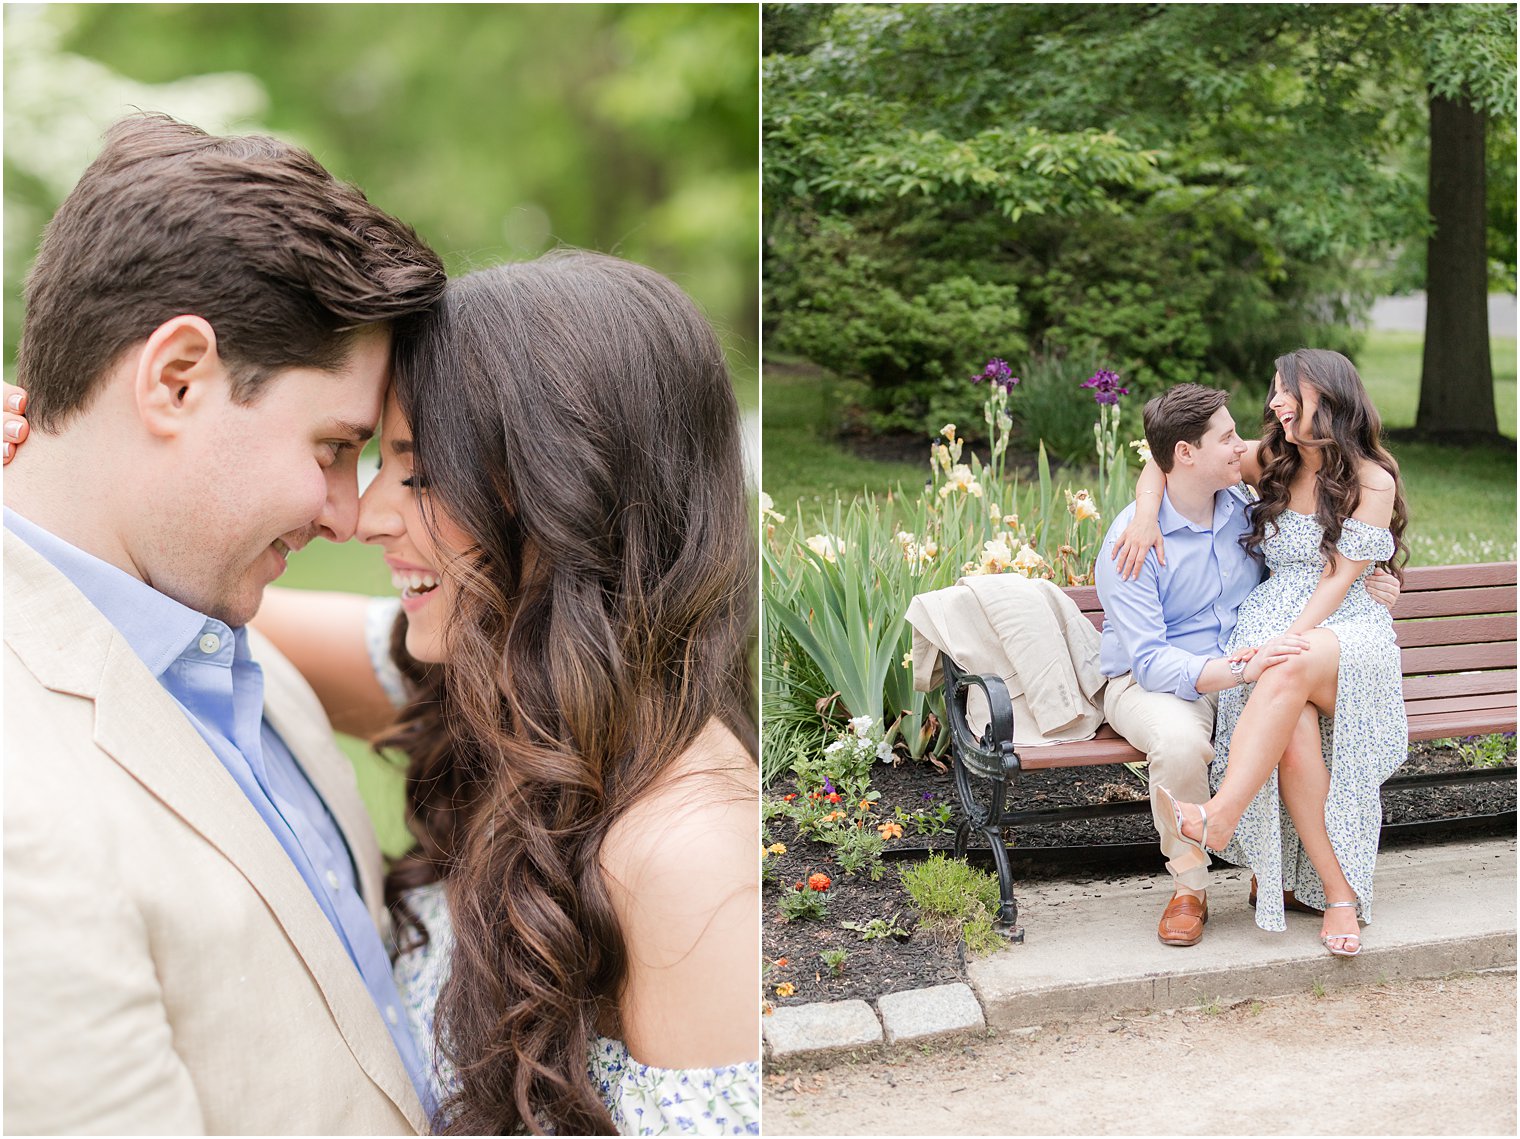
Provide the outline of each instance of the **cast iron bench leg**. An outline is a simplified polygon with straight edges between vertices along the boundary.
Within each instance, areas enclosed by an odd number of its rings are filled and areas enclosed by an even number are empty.
[[[955,857],[964,857],[972,829],[981,830],[989,845],[999,879],[1000,905],[995,929],[1014,943],[1022,943],[1025,934],[1018,924],[1010,858],[1002,836],[1004,806],[1008,794],[1016,784],[1021,765],[1012,744],[1012,710],[1005,684],[996,676],[976,676],[963,673],[948,656],[941,657],[945,678],[945,705],[950,722],[954,776],[964,815],[956,833]],[[966,719],[966,695],[971,686],[983,689],[992,713],[988,726],[980,740],[972,735]],[[985,807],[975,799],[971,780],[973,775],[989,780],[989,799]]]

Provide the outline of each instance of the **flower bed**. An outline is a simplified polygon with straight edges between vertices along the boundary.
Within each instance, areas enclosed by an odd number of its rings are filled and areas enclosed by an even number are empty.
[[[872,818],[895,819],[899,811],[924,823],[883,844],[882,873],[873,879],[868,867],[849,874],[839,866],[835,847],[799,833],[788,815],[774,814],[766,825],[770,838],[785,851],[767,855],[768,873],[763,897],[766,974],[764,997],[772,1006],[860,998],[965,979],[965,940],[923,920],[901,882],[901,871],[927,849],[948,849],[953,841],[949,832],[929,833],[942,810],[955,804],[952,780],[927,762],[877,763],[871,774]],[[1134,814],[1029,825],[1014,833],[1016,881],[1097,871],[1072,863],[1018,860],[1017,849],[1155,843],[1148,811]],[[1516,783],[1510,780],[1383,791],[1386,824],[1515,811]],[[1018,806],[1040,808],[1120,801],[1145,796],[1142,782],[1123,765],[1030,772],[1020,779]],[[1515,742],[1512,736],[1416,743],[1397,775],[1453,771],[1490,763],[1515,768]],[[779,904],[796,883],[818,872],[829,877],[824,916],[814,919],[782,920]],[[1124,871],[1161,872],[1161,855],[1154,853]],[[837,969],[822,958],[826,953],[839,962]],[[1030,936],[1057,936],[1049,929]]]

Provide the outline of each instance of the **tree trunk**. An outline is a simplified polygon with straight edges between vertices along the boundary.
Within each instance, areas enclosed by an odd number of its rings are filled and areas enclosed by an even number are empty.
[[[1484,116],[1467,103],[1433,96],[1430,101],[1430,144],[1428,207],[1436,230],[1428,241],[1426,284],[1427,303],[1422,374],[1416,428],[1421,435],[1466,440],[1498,435],[1488,334]]]

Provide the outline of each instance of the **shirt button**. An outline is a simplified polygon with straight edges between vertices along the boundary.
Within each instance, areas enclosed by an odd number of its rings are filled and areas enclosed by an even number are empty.
[[[216,634],[208,632],[201,637],[199,641],[199,648],[205,654],[209,655],[218,651],[221,643],[220,639]]]
[[[385,1011],[386,1020],[393,1026],[397,1026],[399,1019],[396,1008],[392,1005],[387,1005]]]
[[[326,873],[326,880],[330,887],[334,890],[340,889],[340,881],[335,871],[329,869]]]

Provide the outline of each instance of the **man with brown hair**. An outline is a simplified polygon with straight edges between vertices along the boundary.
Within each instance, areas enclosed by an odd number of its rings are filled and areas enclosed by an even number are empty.
[[[244,628],[289,557],[316,536],[346,541],[357,523],[356,453],[375,428],[387,384],[391,325],[434,304],[445,285],[442,263],[409,227],[377,209],[301,150],[267,137],[218,138],[160,115],[123,119],[49,224],[28,282],[18,372],[33,433],[5,476],[5,1130],[15,1132],[391,1133],[428,1129],[427,1074],[400,1010],[381,933],[381,858],[349,768],[311,691],[283,658]]]
[[[1307,647],[1305,639],[1288,633],[1263,646],[1247,661],[1226,659],[1225,652],[1240,604],[1261,579],[1262,566],[1239,543],[1249,528],[1247,512],[1252,497],[1242,485],[1241,460],[1248,450],[1227,407],[1228,393],[1196,384],[1180,384],[1145,405],[1144,422],[1148,446],[1165,479],[1157,521],[1165,541],[1163,564],[1157,550],[1150,550],[1136,575],[1126,576],[1116,567],[1114,550],[1136,511],[1132,503],[1113,520],[1096,563],[1096,583],[1105,614],[1099,664],[1105,676],[1104,718],[1147,758],[1150,787],[1163,786],[1184,802],[1206,802],[1209,797],[1208,778],[1218,691],[1257,680],[1264,670]],[[1157,826],[1175,888],[1157,928],[1161,942],[1188,947],[1200,942],[1207,917],[1207,868]],[[1391,606],[1399,593],[1393,577],[1382,573],[1369,583],[1377,599]],[[1161,808],[1152,795],[1153,820]]]

